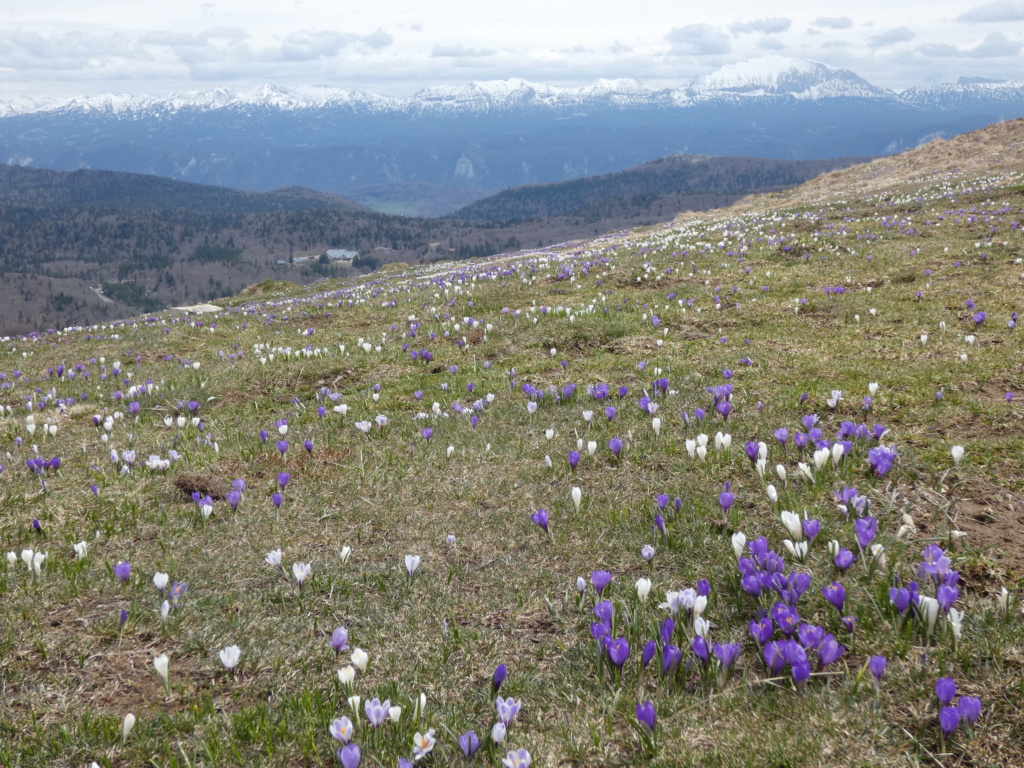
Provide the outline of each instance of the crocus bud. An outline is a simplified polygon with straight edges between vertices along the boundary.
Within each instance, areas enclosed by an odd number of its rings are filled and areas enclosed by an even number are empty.
[[[134,714],[129,712],[123,719],[122,728],[122,744],[123,746],[136,723],[136,718]]]

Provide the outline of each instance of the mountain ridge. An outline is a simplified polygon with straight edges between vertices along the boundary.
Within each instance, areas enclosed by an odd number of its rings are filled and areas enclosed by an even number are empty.
[[[749,98],[788,98],[816,100],[852,97],[906,101],[905,94],[934,93],[1016,93],[1024,88],[1024,80],[992,81],[961,76],[960,82],[928,86],[914,85],[900,92],[878,87],[851,71],[814,61],[771,55],[723,66],[714,72],[692,78],[689,83],[672,88],[651,88],[636,78],[599,78],[586,86],[564,87],[513,77],[502,80],[474,80],[462,85],[436,85],[425,88],[408,97],[395,97],[336,85],[282,86],[266,83],[244,91],[224,86],[171,93],[165,96],[110,93],[75,97],[39,105],[29,100],[0,103],[0,118],[41,113],[100,112],[114,115],[165,114],[191,110],[202,111],[255,108],[294,111],[343,107],[372,114],[386,112],[417,114],[448,111],[498,109],[525,105],[552,108],[584,105],[599,102],[609,105],[630,106],[685,107],[691,103],[738,96]]]

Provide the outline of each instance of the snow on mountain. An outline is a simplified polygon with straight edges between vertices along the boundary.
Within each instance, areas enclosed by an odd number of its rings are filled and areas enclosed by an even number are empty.
[[[947,109],[954,108],[967,108],[983,105],[990,107],[1003,105],[1018,106],[1024,102],[1024,80],[1004,81],[979,81],[962,77],[957,84],[942,84],[934,86],[915,86],[904,91],[899,95],[902,102],[914,107]]]
[[[246,113],[256,110],[287,112],[345,109],[357,114],[444,115],[502,113],[523,109],[588,110],[597,108],[672,107],[681,108],[718,103],[736,104],[788,100],[823,102],[847,98],[897,101],[912,106],[953,110],[980,104],[1024,104],[1024,81],[984,82],[982,78],[965,78],[959,84],[911,88],[899,94],[875,86],[850,70],[833,68],[817,62],[772,55],[727,65],[675,89],[655,90],[634,79],[600,79],[584,87],[561,87],[520,79],[475,81],[459,86],[431,86],[407,98],[397,98],[346,88],[323,85],[284,88],[267,84],[243,92],[226,87],[179,92],[164,97],[105,94],[47,103],[25,99],[0,105],[0,118],[37,113],[110,115],[123,119],[166,116],[186,112],[232,111]]]
[[[875,86],[849,70],[838,69],[816,62],[772,55],[724,66],[712,74],[697,77],[683,90],[689,99],[703,101],[725,96],[742,97],[789,97],[805,100],[816,100],[838,98],[893,98],[896,94]]]
[[[147,95],[109,94],[77,98],[49,104],[37,109],[21,109],[16,113],[39,112],[62,113],[108,113],[119,117],[134,118],[150,115],[173,114],[190,111],[207,112],[219,110],[246,111],[259,108],[280,111],[312,110],[333,107],[344,107],[373,112],[401,109],[402,100],[356,90],[329,86],[310,86],[287,88],[266,84],[247,91],[239,91],[226,87],[173,93],[165,97]],[[0,106],[0,115],[5,114]]]

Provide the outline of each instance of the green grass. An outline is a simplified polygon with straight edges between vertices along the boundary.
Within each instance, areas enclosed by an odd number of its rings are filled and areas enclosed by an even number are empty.
[[[0,357],[7,380],[0,399],[13,412],[1,421],[0,547],[17,561],[0,560],[0,765],[330,765],[335,759],[329,723],[349,710],[337,673],[351,658],[330,649],[330,631],[342,624],[371,661],[351,692],[404,707],[400,721],[373,734],[362,716],[355,730],[365,765],[392,765],[411,754],[413,733],[434,727],[438,766],[462,760],[455,738],[470,727],[485,741],[496,718],[489,685],[498,663],[510,669],[502,693],[524,703],[503,745],[483,748],[475,760],[496,766],[509,748],[527,747],[538,765],[1013,765],[1023,759],[1021,590],[1024,390],[1021,342],[1005,321],[1020,308],[1021,200],[1014,187],[992,187],[976,202],[985,225],[951,214],[921,237],[873,219],[902,215],[894,204],[867,200],[757,216],[717,218],[572,247],[573,256],[490,260],[503,274],[473,279],[484,267],[467,261],[291,290],[286,301],[264,292],[218,316],[120,325],[8,342]],[[799,691],[787,675],[768,680],[746,626],[760,603],[741,591],[730,536],[739,530],[782,551],[781,508],[822,519],[822,530],[803,565],[787,558],[787,569],[812,575],[799,614],[837,637],[846,653]],[[639,671],[642,643],[656,636],[664,592],[690,587],[709,579],[710,640],[743,645],[735,671],[723,688],[699,672],[689,647],[674,677]],[[955,650],[947,630],[929,638],[898,622],[888,602],[888,586],[914,578],[923,547],[933,541],[946,547],[960,576],[963,639]],[[809,483],[798,479],[796,449],[782,450],[771,433],[816,412],[829,439],[844,420],[885,426],[900,458],[882,479],[869,472],[866,442]],[[831,538],[856,551],[852,525],[837,512],[833,493],[848,484],[869,497],[888,562],[837,574],[826,545]],[[596,663],[592,588],[579,600],[574,582],[599,568],[614,574],[608,593],[632,652],[620,680]],[[972,737],[958,730],[942,757],[933,686],[945,674],[983,703]],[[221,499],[208,523],[174,483],[183,474],[247,480],[237,512]],[[164,624],[151,578],[157,570],[189,585]],[[845,585],[856,630],[849,634],[820,591],[835,578]],[[524,382],[543,390],[576,384],[574,397],[527,412]],[[732,415],[723,424],[705,388],[724,383],[724,369],[733,370]],[[672,391],[659,399],[660,436],[636,402],[663,376]],[[915,194],[913,224],[967,204]],[[35,409],[36,435],[27,432],[24,403],[52,390],[73,407]],[[768,476],[761,481],[743,450],[747,439],[769,444]],[[35,443],[41,457],[61,456],[61,469],[40,479],[24,467]],[[635,705],[653,701],[659,717],[653,744],[635,722]],[[163,426],[189,399],[199,402],[203,426]],[[585,387],[607,382],[618,411],[611,424]],[[666,510],[667,537],[651,534],[657,493],[681,500]],[[890,659],[877,694],[862,666],[873,653]],[[19,559],[25,547],[49,553],[37,582]],[[689,457],[684,442],[703,432],[711,437],[705,462]],[[217,652],[235,643],[243,652],[235,674],[222,669]],[[170,655],[170,698],[151,664],[161,652]],[[123,411],[105,443],[91,416]],[[566,458],[580,439],[598,444],[571,472]],[[166,474],[144,468],[147,456],[183,456]],[[292,562],[312,562],[312,575],[299,592],[291,573]],[[108,454],[135,449],[135,468],[123,475]],[[156,391],[115,401],[110,394],[150,380]],[[717,496],[727,480],[737,496],[723,523]],[[88,368],[89,380],[46,374],[59,364]],[[997,612],[994,596],[1005,585],[1015,597],[1009,617]],[[654,581],[649,603],[639,606],[633,587],[640,576]],[[379,414],[389,421],[365,437],[353,424]],[[292,475],[279,509],[270,501],[282,470]],[[288,419],[288,452],[279,456],[275,421]],[[799,229],[800,245],[787,252],[772,237]],[[423,558],[411,585],[401,565],[406,553]],[[123,559],[133,564],[130,582],[118,584],[112,567]],[[550,536],[529,521],[541,506],[550,514]],[[471,402],[490,393],[496,396],[470,425]],[[122,747],[121,720],[130,711],[139,721]],[[909,542],[895,538],[905,513],[916,527]],[[284,551],[284,574],[263,561],[277,547]],[[869,413],[860,406],[870,381],[880,385]],[[974,331],[968,298],[989,317]],[[713,448],[719,430],[733,436],[730,452]],[[411,359],[403,344],[433,353],[430,362]],[[949,449],[963,444],[967,457],[954,470]],[[625,442],[617,461],[606,446],[612,436]],[[997,246],[973,247],[994,226]],[[948,544],[954,528],[969,534],[954,550]],[[645,542],[657,548],[651,565],[639,556]],[[764,495],[767,481],[778,487],[777,508]],[[324,387],[350,408],[342,419]],[[72,545],[85,540],[89,557],[76,560]],[[421,719],[412,715],[421,691],[428,701]],[[437,401],[445,417],[419,419]],[[834,411],[825,403],[833,389],[844,393]],[[583,491],[578,513],[570,500],[573,486]],[[57,436],[43,438],[42,424],[57,423]],[[787,486],[775,477],[775,464],[787,467]]]

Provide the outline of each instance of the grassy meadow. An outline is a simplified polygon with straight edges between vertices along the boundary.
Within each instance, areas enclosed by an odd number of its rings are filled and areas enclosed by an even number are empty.
[[[1024,174],[995,166],[982,172],[921,173],[868,196],[841,193],[842,171],[831,194],[796,204],[780,198],[586,242],[465,262],[384,270],[355,282],[258,286],[209,315],[161,314],[109,325],[4,340],[0,359],[0,700],[0,764],[7,766],[392,766],[404,764],[519,766],[1007,766],[1024,764],[1024,570],[1024,351],[1015,313],[1024,310]]]

